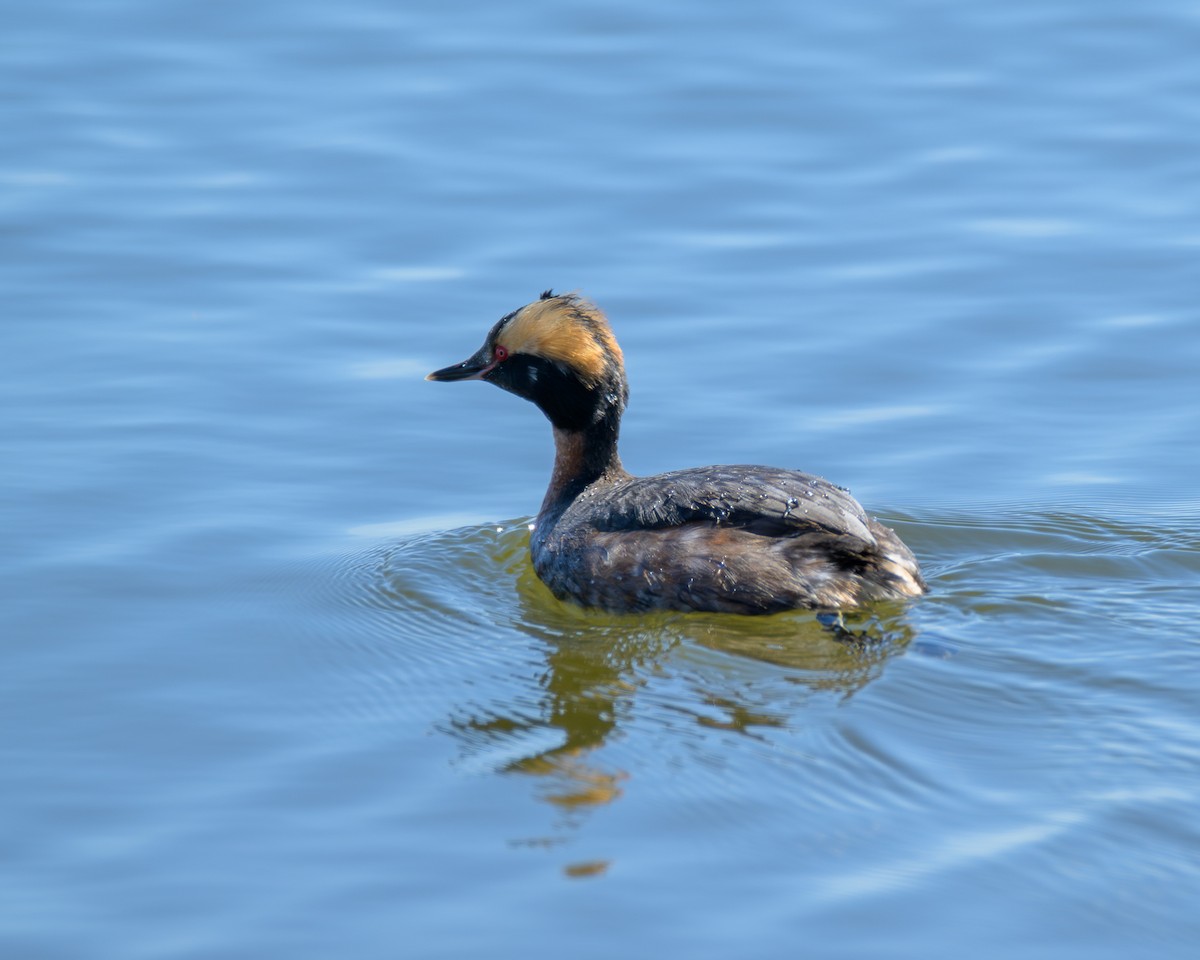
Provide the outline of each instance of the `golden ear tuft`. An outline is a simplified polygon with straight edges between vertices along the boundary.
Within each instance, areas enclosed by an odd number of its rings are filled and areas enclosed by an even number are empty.
[[[609,362],[623,365],[622,354],[603,314],[594,304],[574,294],[556,295],[547,290],[542,298],[521,308],[503,329],[498,339],[512,353],[527,353],[569,366],[587,383],[594,384],[603,379]]]

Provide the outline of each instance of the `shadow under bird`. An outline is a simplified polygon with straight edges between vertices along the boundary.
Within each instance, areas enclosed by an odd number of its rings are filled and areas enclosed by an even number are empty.
[[[622,353],[602,311],[580,295],[544,293],[539,299],[502,317],[490,330],[481,348],[466,360],[427,375],[433,381],[484,380],[535,403],[552,423],[556,452],[552,476],[529,543],[535,572],[557,597],[615,613],[659,609],[757,614],[799,608],[838,610],[870,602],[919,596],[928,590],[913,555],[893,531],[869,517],[849,492],[820,478],[797,471],[752,465],[708,466],[637,478],[625,471],[618,454],[619,427],[628,396]]]

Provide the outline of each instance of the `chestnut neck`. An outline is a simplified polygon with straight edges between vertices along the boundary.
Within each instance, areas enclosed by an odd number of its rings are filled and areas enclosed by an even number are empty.
[[[611,409],[601,420],[581,430],[576,430],[554,427],[555,457],[551,478],[538,518],[553,514],[559,514],[587,488],[598,481],[613,481],[629,476],[622,466],[617,448],[620,412]]]

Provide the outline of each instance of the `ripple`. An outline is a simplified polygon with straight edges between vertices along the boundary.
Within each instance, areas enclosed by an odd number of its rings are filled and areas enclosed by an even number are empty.
[[[349,367],[349,375],[356,379],[412,379],[425,374],[429,368],[427,364],[410,357],[376,359],[357,363]]]
[[[400,284],[413,283],[444,282],[463,278],[467,271],[460,267],[432,265],[418,266],[413,265],[379,268],[368,274],[369,278],[384,283],[395,283]]]
[[[845,616],[834,628],[803,612],[758,618],[666,613],[622,617],[560,603],[538,580],[528,559],[527,521],[426,531],[414,520],[413,532],[313,565],[320,587],[306,590],[332,668],[353,685],[347,709],[362,716],[407,718],[433,710],[433,728],[457,744],[457,768],[465,774],[501,773],[529,778],[534,794],[573,830],[585,813],[621,799],[630,770],[681,763],[701,770],[712,766],[714,780],[678,782],[687,796],[672,796],[675,803],[718,787],[730,737],[758,743],[770,754],[783,747],[778,777],[791,777],[798,756],[788,744],[797,717],[817,697],[835,705],[880,677],[888,662],[908,648],[913,636],[900,605]],[[677,782],[667,778],[663,787],[670,796]]]
[[[1074,221],[1061,219],[1029,217],[1025,218],[1002,218],[977,220],[967,223],[966,227],[969,231],[988,236],[995,236],[1014,239],[1044,239],[1068,236],[1084,232],[1086,228],[1081,224]]]
[[[301,591],[312,636],[331,672],[350,688],[344,708],[362,715],[407,716],[416,708],[441,703],[478,681],[501,686],[514,674],[528,674],[537,655],[509,624],[520,618],[515,579],[529,538],[525,522],[419,532],[375,544],[364,550],[308,561],[296,579],[296,589]],[[411,525],[421,529],[425,520]]]
[[[814,413],[808,417],[807,424],[810,429],[830,431],[867,424],[877,424],[931,417],[944,413],[943,409],[934,405],[890,405],[882,406],[844,409],[834,413]]]
[[[996,859],[1047,858],[1069,838],[1125,800],[1107,786],[1121,764],[1144,763],[1156,735],[1141,728],[1191,709],[1169,680],[1120,682],[1129,672],[1174,672],[1182,652],[1122,646],[1119,632],[1101,647],[1093,636],[1097,610],[1136,629],[1148,597],[1155,596],[1155,630],[1165,629],[1200,567],[1197,524],[1174,525],[1029,504],[981,505],[973,511],[924,511],[889,518],[925,559],[936,591],[925,601],[847,614],[835,630],[804,611],[756,619],[697,614],[611,615],[560,603],[537,580],[528,558],[528,520],[437,529],[435,518],[356,530],[356,536],[386,535],[383,541],[320,563],[313,599],[334,664],[354,682],[353,708],[367,717],[421,721],[454,748],[453,768],[464,778],[499,776],[523,784],[545,822],[508,840],[523,849],[559,849],[605,808],[634,802],[641,837],[682,830],[702,831],[716,856],[733,857],[749,837],[771,844],[779,797],[786,795],[812,819],[805,842],[828,853],[875,838],[870,870],[856,864],[833,877],[826,901],[867,900]],[[1081,720],[1089,735],[1118,744],[1085,775],[1095,801],[1037,802],[1030,816],[1013,815],[1010,807],[1077,749]],[[1178,771],[1195,757],[1180,745],[1191,733],[1172,730],[1162,735],[1177,745],[1143,770],[1137,802],[1179,802]],[[934,811],[946,824],[931,847],[893,837],[885,824]]]

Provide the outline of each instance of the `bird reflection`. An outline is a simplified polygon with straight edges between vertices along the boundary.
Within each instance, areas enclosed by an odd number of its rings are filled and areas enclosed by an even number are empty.
[[[497,750],[508,758],[499,766],[503,772],[518,773],[544,778],[539,795],[572,823],[585,811],[609,803],[621,795],[626,771],[606,765],[594,756],[611,739],[642,681],[637,666],[651,662],[677,640],[664,631],[632,631],[619,619],[565,608],[538,619],[532,615],[525,619],[525,630],[542,642],[545,667],[536,677],[536,693],[482,715],[452,718],[449,728],[473,749]],[[512,753],[513,745],[527,742],[531,747]],[[548,606],[563,606],[551,598]]]
[[[888,661],[912,643],[913,635],[899,603],[825,618],[798,612],[762,618],[670,613],[632,617],[612,616],[561,604],[526,569],[519,579],[522,630],[542,644],[544,665],[532,686],[510,701],[452,717],[447,727],[469,754],[499,756],[498,771],[538,778],[538,796],[558,812],[556,827],[575,827],[590,811],[618,800],[631,774],[606,760],[603,749],[617,738],[639,699],[653,701],[639,710],[640,722],[657,709],[660,717],[687,715],[701,740],[707,729],[761,738],[772,728],[785,728],[805,698],[827,692],[847,698],[879,676]],[[670,699],[649,695],[656,684],[685,678],[682,701],[674,683]],[[562,836],[521,841],[539,845],[561,842]],[[694,667],[697,656],[705,660],[705,669]],[[770,665],[768,674],[754,664]]]

